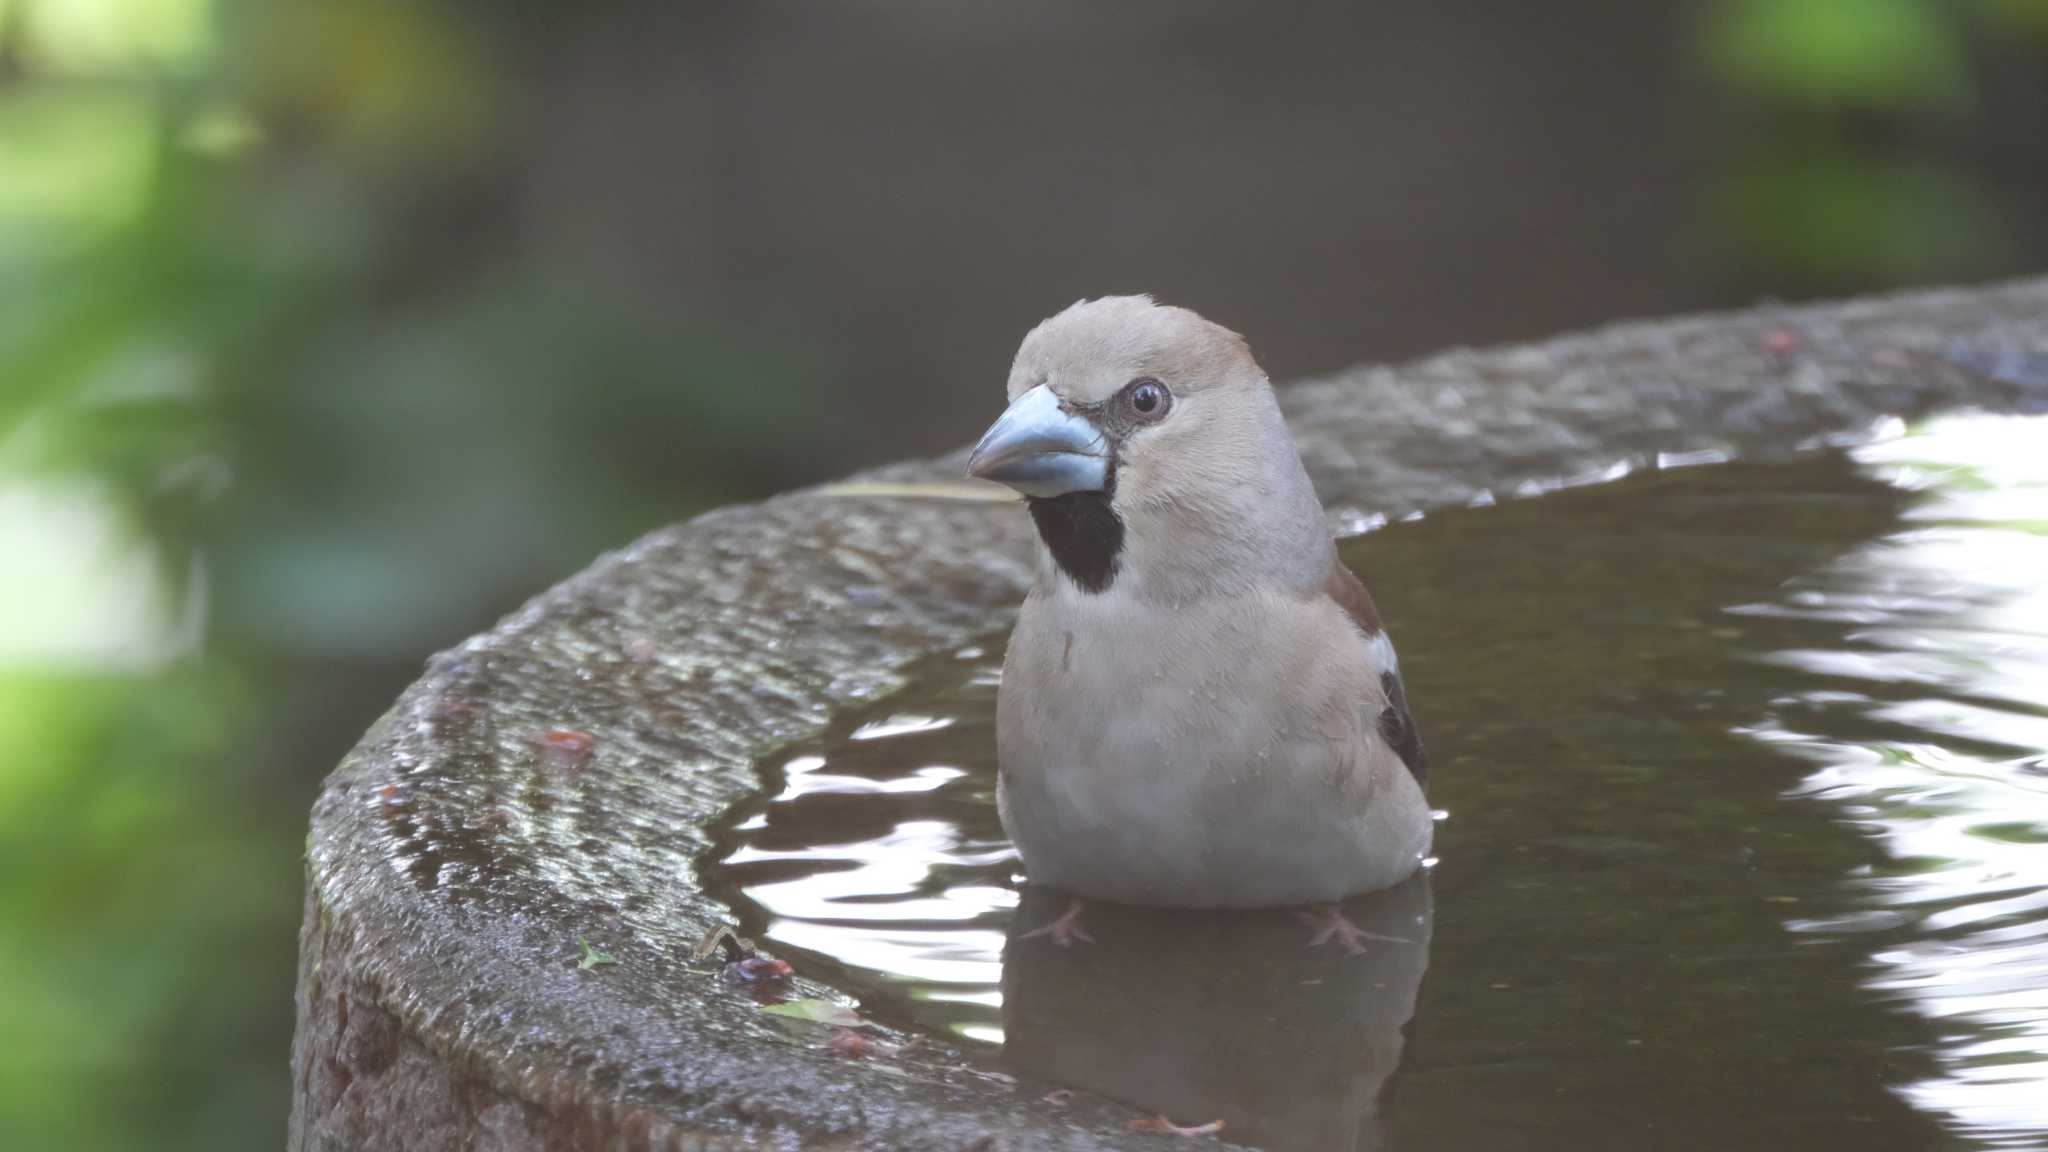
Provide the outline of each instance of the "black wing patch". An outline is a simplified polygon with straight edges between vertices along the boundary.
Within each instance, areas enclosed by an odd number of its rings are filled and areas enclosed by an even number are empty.
[[[1426,785],[1428,772],[1427,756],[1407,703],[1403,684],[1397,672],[1390,670],[1382,673],[1381,680],[1388,703],[1376,719],[1379,733],[1407,767],[1419,785]]]

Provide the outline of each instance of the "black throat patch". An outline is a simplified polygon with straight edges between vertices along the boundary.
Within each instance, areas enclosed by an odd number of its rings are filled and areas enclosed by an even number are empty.
[[[1109,587],[1116,576],[1125,528],[1111,506],[1113,483],[1107,491],[1069,493],[1054,497],[1026,499],[1038,531],[1059,568],[1088,593],[1101,593]]]

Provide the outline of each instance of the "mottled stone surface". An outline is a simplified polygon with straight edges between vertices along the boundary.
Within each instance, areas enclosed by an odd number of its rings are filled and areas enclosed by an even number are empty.
[[[290,1143],[294,1149],[847,1148],[1157,1148],[1159,1138],[1127,1131],[1128,1110],[1079,1097],[1055,1109],[1039,1102],[1046,1085],[1018,1084],[928,1040],[891,1056],[851,1059],[762,1012],[689,952],[722,912],[692,882],[707,823],[756,786],[755,758],[818,730],[835,708],[889,691],[912,658],[1003,626],[1028,581],[1029,524],[1016,504],[961,497],[958,455],[710,515],[655,533],[541,596],[490,632],[438,657],[330,777],[311,815]],[[1937,408],[2048,410],[2048,279],[1975,289],[1620,326],[1541,344],[1442,356],[1300,383],[1282,391],[1307,461],[1339,525],[1588,478],[1675,452],[1769,453]],[[581,968],[582,939],[617,963]]]

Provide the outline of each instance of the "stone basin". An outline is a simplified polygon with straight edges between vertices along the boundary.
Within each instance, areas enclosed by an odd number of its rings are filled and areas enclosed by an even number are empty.
[[[696,881],[713,822],[760,786],[755,763],[773,749],[815,736],[835,713],[890,693],[917,659],[1003,628],[1029,580],[1030,524],[1019,505],[961,480],[962,453],[707,515],[652,534],[548,591],[490,631],[435,659],[328,779],[312,811],[298,987],[293,1149],[847,1148],[1156,1148],[1161,1137],[1130,1131],[1131,1108],[1079,1094],[1050,1108],[1047,1090],[937,1041],[907,1045],[883,1058],[854,1058],[785,1023],[691,952],[729,914]],[[1769,455],[1939,409],[2048,410],[2048,278],[1975,288],[1615,326],[1539,344],[1449,354],[1284,386],[1280,396],[1336,530],[1354,533],[1383,517],[1591,480],[1671,454]]]

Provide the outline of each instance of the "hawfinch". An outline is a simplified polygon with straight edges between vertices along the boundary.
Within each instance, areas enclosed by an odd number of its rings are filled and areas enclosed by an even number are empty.
[[[1036,578],[1009,641],[998,699],[999,812],[1030,880],[1086,898],[1128,904],[1191,907],[1263,907],[1323,903],[1396,884],[1415,872],[1431,846],[1432,818],[1424,793],[1426,765],[1392,646],[1365,588],[1342,562],[1268,381],[1241,337],[1190,311],[1127,295],[1079,302],[1040,324],[1024,338],[1008,377],[1008,407],[975,447],[967,470],[1022,493],[1040,538]]]

